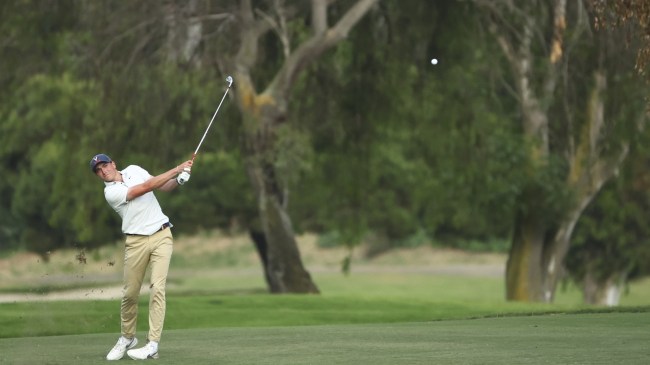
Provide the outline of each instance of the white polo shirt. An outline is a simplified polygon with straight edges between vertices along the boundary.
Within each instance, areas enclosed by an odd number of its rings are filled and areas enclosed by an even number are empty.
[[[168,217],[164,215],[160,206],[153,192],[149,192],[130,201],[126,200],[128,189],[133,186],[143,183],[153,177],[147,171],[140,167],[135,165],[130,165],[121,171],[123,181],[105,182],[105,187],[104,191],[105,197],[110,206],[119,214],[122,219],[122,232],[126,234],[151,235],[159,230],[163,224],[169,221]]]

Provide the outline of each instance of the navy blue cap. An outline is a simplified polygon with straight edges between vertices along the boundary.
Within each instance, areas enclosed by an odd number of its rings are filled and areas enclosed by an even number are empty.
[[[93,172],[97,171],[96,170],[96,166],[100,163],[104,163],[102,162],[108,163],[112,162],[111,158],[105,154],[96,154],[90,161],[90,167]]]

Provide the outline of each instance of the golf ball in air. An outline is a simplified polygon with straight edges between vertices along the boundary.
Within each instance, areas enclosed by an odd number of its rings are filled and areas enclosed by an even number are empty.
[[[432,60],[431,58],[431,63],[432,65],[436,65],[438,62],[439,61],[435,58],[433,58]]]

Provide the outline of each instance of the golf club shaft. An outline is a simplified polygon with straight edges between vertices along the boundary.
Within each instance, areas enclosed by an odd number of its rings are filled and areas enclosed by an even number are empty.
[[[201,139],[192,157],[193,162],[195,158],[213,122],[226,96],[232,84],[233,80],[231,76],[228,76],[226,80],[229,84],[216,110],[212,118]]]

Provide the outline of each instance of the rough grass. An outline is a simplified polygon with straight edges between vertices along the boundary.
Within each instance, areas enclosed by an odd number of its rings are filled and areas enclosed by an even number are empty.
[[[169,295],[165,329],[183,329],[229,327],[254,327],[376,323],[416,322],[496,316],[525,315],[545,313],[562,313],[588,309],[580,306],[514,303],[487,301],[471,301],[433,300],[395,296],[361,297],[353,296],[275,295]],[[99,333],[119,333],[119,301],[55,301],[8,303],[0,304],[0,337],[23,337]],[[139,304],[141,328],[146,328],[147,308],[147,298],[143,297]]]
[[[467,252],[458,250],[435,248],[429,245],[391,251],[368,258],[365,253],[371,250],[365,247],[356,248],[352,255],[352,272],[347,277],[341,273],[340,263],[350,253],[344,248],[323,248],[318,246],[316,235],[301,235],[298,239],[303,261],[323,295],[352,295],[357,297],[396,296],[443,301],[479,301],[502,302],[504,297],[504,271],[506,258],[505,254]],[[24,253],[17,253],[0,258],[0,302],[28,300],[75,299],[119,299],[122,268],[122,242],[116,243],[97,250],[87,251],[80,248],[51,252],[48,262],[35,255]],[[247,236],[230,237],[217,231],[206,231],[196,235],[177,237],[168,285],[171,295],[215,295],[264,293],[266,289],[258,258]],[[620,304],[627,306],[650,305],[650,278],[631,283]],[[555,303],[561,305],[581,305],[581,293],[570,282],[558,288]]]

